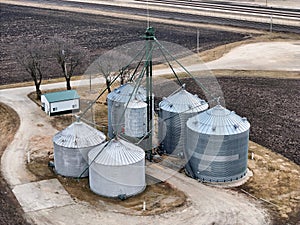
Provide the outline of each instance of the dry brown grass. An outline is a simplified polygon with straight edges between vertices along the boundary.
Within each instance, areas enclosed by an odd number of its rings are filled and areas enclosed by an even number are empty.
[[[3,89],[14,88],[23,87],[32,86],[34,85],[33,81],[29,81],[27,82],[14,83],[12,84],[0,85],[0,90]],[[65,82],[65,78],[61,77],[63,78],[44,79],[42,82],[42,85],[56,83],[61,82]],[[71,80],[73,81],[78,80],[79,80],[83,77],[81,75],[79,76],[73,76]]]
[[[259,145],[253,142],[250,142],[249,147],[249,156],[253,151],[254,155],[254,160],[249,159],[248,163],[248,167],[254,174],[247,183],[240,187],[262,201],[266,200],[271,203],[267,203],[275,213],[274,212],[275,218],[283,224],[290,222],[297,221],[297,214],[299,217],[300,209],[300,166],[292,162],[286,158]]]
[[[7,146],[13,139],[15,134],[18,129],[20,124],[20,120],[18,114],[10,107],[0,102],[0,118],[1,116],[0,125],[0,156],[1,156],[3,151],[5,150]]]
[[[268,78],[287,79],[300,79],[300,72],[292,71],[268,71],[248,70],[212,70],[212,72],[215,76],[220,77],[220,76],[225,77],[233,76],[244,77],[263,77]]]

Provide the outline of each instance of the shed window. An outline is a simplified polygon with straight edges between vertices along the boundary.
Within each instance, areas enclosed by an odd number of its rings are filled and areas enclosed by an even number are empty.
[[[57,107],[55,107],[51,110],[53,111],[57,111]]]
[[[76,108],[77,106],[77,104],[73,104],[72,107],[72,108]]]

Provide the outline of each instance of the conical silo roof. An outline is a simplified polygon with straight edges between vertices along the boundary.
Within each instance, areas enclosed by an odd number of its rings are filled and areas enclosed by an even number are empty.
[[[135,99],[131,101],[128,103],[128,106],[126,102],[125,105],[125,106],[127,105],[127,108],[130,109],[138,109],[147,107],[147,104],[144,102],[140,100]]]
[[[106,136],[100,131],[80,121],[76,121],[69,126],[63,130],[57,133],[53,138],[53,142],[59,146],[76,149],[79,148],[84,148],[98,145],[104,142],[106,138]]]
[[[177,113],[195,113],[200,112],[208,108],[208,104],[197,96],[190,93],[184,89],[181,89],[180,91],[174,94],[173,94],[166,98],[161,101],[159,105],[160,109],[164,110],[165,111]]]
[[[231,135],[241,133],[250,129],[250,124],[245,117],[243,118],[238,115],[233,111],[228,110],[220,105],[216,106],[203,112],[191,118],[187,122],[187,127],[192,130],[199,133],[211,135]]]
[[[107,98],[110,100],[118,102],[128,102],[130,98],[133,93],[135,85],[132,83],[127,83],[115,89],[110,93],[108,94]],[[145,101],[146,99],[146,90],[145,88],[140,86],[134,97],[134,98],[138,100]]]
[[[94,163],[110,166],[121,166],[133,164],[138,162],[144,160],[145,154],[144,150],[143,150],[139,147],[133,144],[120,139],[114,139],[109,142],[107,146],[104,146],[108,143],[107,142],[98,146],[94,148],[89,152],[88,157],[90,160],[94,160]],[[100,150],[102,152],[99,154]]]

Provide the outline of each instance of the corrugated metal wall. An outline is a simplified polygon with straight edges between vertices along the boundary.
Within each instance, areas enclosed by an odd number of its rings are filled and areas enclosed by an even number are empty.
[[[143,149],[131,143],[125,141],[118,138],[118,140],[114,139],[107,143],[105,143],[91,150],[88,155],[89,163],[89,181],[91,190],[100,195],[110,197],[117,197],[120,195],[132,196],[141,192],[146,188],[145,173],[145,153]]]
[[[187,121],[187,128],[185,144],[185,155],[187,162],[186,170],[191,176],[202,181],[209,182],[226,182],[240,179],[246,174],[247,168],[249,133],[250,125],[246,118],[242,118],[234,112],[227,109],[219,105],[216,106],[193,117]]]
[[[59,132],[53,137],[54,151],[54,163],[56,172],[61,175],[69,177],[79,177],[84,170],[88,168],[88,151],[96,146],[102,144],[106,140],[106,136],[98,130],[80,121],[81,122],[75,122],[63,130]],[[88,170],[81,176],[83,177],[88,176]]]
[[[187,172],[195,178],[208,182],[226,182],[236,180],[242,178],[246,174],[247,168],[248,151],[249,131],[238,134],[221,136],[223,135],[208,135],[199,133],[187,128],[187,138],[185,152],[186,157],[188,160],[189,167],[187,167]]]
[[[159,104],[160,109],[159,114],[160,121],[158,133],[160,140],[162,140],[161,145],[162,149],[168,154],[178,155],[183,153],[185,133],[186,133],[186,123],[189,118],[194,116],[198,113],[208,108],[208,104],[197,96],[192,94],[188,92],[183,88],[175,93],[164,99]]]
[[[57,173],[63,176],[70,177],[79,177],[84,170],[88,168],[87,154],[94,146],[88,148],[72,149],[60,146],[54,143],[54,159],[55,169]],[[82,173],[82,177],[87,177],[88,175],[88,169],[83,175]]]
[[[159,136],[161,139],[163,135],[164,136],[162,140],[161,145],[162,149],[164,149],[167,154],[170,154],[177,155],[183,152],[184,144],[184,139],[186,135],[186,121],[191,117],[197,114],[195,113],[177,113],[165,111],[160,109],[159,114],[159,116],[161,119],[159,126]]]
[[[125,111],[125,135],[132,137],[142,137],[146,134],[147,130],[147,104],[141,101],[135,100],[129,103],[126,110]],[[127,102],[126,104],[125,102],[125,108],[126,106]]]
[[[127,83],[115,89],[107,96],[108,112],[108,134],[109,138],[113,138],[114,136],[114,130],[115,132],[116,133],[124,133],[125,119],[125,114],[124,112],[125,108],[124,103],[126,103],[129,101],[134,90],[134,84],[132,83]],[[140,100],[146,102],[146,91],[144,87],[140,87],[136,94],[131,100],[135,99]]]
[[[91,190],[97,194],[108,197],[118,197],[119,195],[123,195],[130,196],[135,195],[141,192],[145,189],[146,185],[145,180],[145,170],[144,159],[134,164],[123,166],[111,166],[94,163],[90,166],[89,171],[90,176],[89,177]]]

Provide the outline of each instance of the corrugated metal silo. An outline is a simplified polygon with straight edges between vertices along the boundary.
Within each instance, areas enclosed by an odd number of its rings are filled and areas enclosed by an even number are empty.
[[[86,124],[80,121],[81,122],[75,122],[63,130],[59,132],[53,137],[54,151],[54,163],[56,172],[61,175],[69,177],[79,177],[84,170],[88,167],[88,155],[89,150],[102,143],[106,140],[106,136],[101,132]],[[88,176],[88,170],[81,176],[84,177]]]
[[[183,152],[186,127],[186,123],[189,118],[204,110],[208,109],[208,104],[197,96],[190,93],[184,89],[177,92],[162,100],[159,104],[159,116],[160,120],[159,129],[159,136],[162,141],[161,146],[167,154],[178,154]]]
[[[132,83],[127,83],[115,89],[110,93],[109,93],[107,97],[108,111],[108,134],[109,138],[113,138],[114,134],[114,131],[119,132],[121,132],[124,127],[125,120],[124,119],[124,110],[125,108],[124,103],[126,103],[130,100],[131,95],[133,94],[134,88],[134,84]],[[139,88],[135,95],[131,99],[135,99],[146,102],[146,92],[145,88],[141,87],[139,87]]]
[[[187,130],[185,148],[185,155],[188,161],[186,165],[186,169],[189,174],[195,178],[207,182],[226,182],[240,179],[241,178],[246,175],[247,167],[248,144],[249,140],[249,133],[250,125],[246,118],[242,118],[232,111],[230,111],[220,105],[214,107],[191,118],[187,122]]]
[[[135,195],[143,191],[146,185],[145,178],[145,153],[140,147],[120,139],[114,139],[109,142],[96,147],[90,151],[88,155],[90,167],[89,168],[89,181],[91,190],[100,195],[108,197],[117,197],[123,195],[130,196]]]
[[[125,135],[132,137],[142,137],[146,134],[147,126],[147,105],[145,102],[141,101],[135,99],[135,100],[131,101],[127,104],[127,103],[125,103],[125,107],[127,106],[126,110],[125,111]]]

